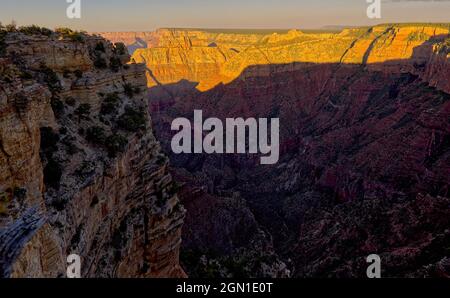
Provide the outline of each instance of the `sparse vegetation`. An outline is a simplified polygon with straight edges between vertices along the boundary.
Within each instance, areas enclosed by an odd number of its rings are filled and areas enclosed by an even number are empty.
[[[93,126],[88,129],[86,133],[86,139],[93,144],[105,147],[108,153],[109,157],[113,158],[124,151],[128,142],[126,138],[118,134],[114,134],[107,136],[104,128],[97,126]]]
[[[65,199],[61,198],[54,198],[51,202],[51,206],[57,210],[57,211],[61,211],[64,210],[67,203],[67,201]]]
[[[14,106],[16,110],[19,114],[21,114],[25,113],[28,108],[29,104],[29,100],[27,96],[22,92],[20,92],[16,94],[14,98]]]
[[[109,156],[113,158],[117,156],[117,154],[122,153],[123,153],[128,143],[128,140],[124,137],[120,135],[117,134],[113,134],[106,139],[105,143]]]
[[[127,49],[124,43],[120,42],[116,43],[115,42],[115,46],[114,50],[117,55],[126,55],[127,53]]]
[[[86,139],[90,142],[97,145],[104,145],[106,140],[106,135],[105,131],[102,127],[96,126],[95,126],[88,128],[88,130],[86,132]]]
[[[57,74],[51,69],[45,66],[41,66],[41,71],[44,75],[44,80],[52,92],[56,92],[61,90],[61,87],[60,80]]]
[[[38,35],[51,36],[53,33],[53,31],[49,29],[44,27],[40,27],[36,25],[33,25],[29,26],[23,26],[18,29],[18,31],[24,34],[29,35]]]
[[[83,162],[80,166],[75,172],[74,174],[83,180],[85,180],[95,172],[95,163],[91,161],[86,161],[88,160],[84,161]]]
[[[95,48],[95,51],[101,52],[105,53],[106,51],[105,52],[105,47],[103,42],[98,42]]]
[[[76,77],[76,78],[81,79],[83,76],[83,72],[80,70],[75,70],[74,73]]]
[[[409,42],[418,41],[425,41],[429,39],[429,36],[423,32],[412,32],[408,35],[407,39]]]
[[[11,23],[5,26],[5,30],[8,32],[16,32],[17,30],[17,23],[13,20]]]
[[[7,192],[2,191],[1,193],[0,191],[0,216],[2,216],[7,215],[8,211],[8,204],[10,203],[11,199],[11,195]]]
[[[51,188],[58,189],[59,189],[60,182],[62,174],[62,167],[59,162],[52,158],[50,158],[47,163],[47,164],[44,169],[44,182],[46,186]]]
[[[123,85],[124,91],[125,94],[130,98],[132,98],[134,95],[134,91],[132,85],[129,83],[127,83]]]
[[[24,188],[19,187],[15,187],[13,192],[14,198],[21,200],[25,199],[26,198],[27,190]]]
[[[170,195],[174,195],[178,193],[182,189],[183,185],[182,185],[175,181],[176,182],[173,182],[168,190],[168,194]]]
[[[61,101],[59,97],[54,96],[51,100],[51,106],[54,113],[57,118],[61,117],[64,113],[64,105],[62,101]]]
[[[65,103],[66,101],[66,104],[72,107],[74,107],[76,105],[76,101],[75,98],[71,97],[67,97],[69,98],[66,98]]]
[[[71,72],[68,70],[64,70],[63,75],[63,77],[67,79],[68,78],[70,78]]]
[[[89,119],[89,118],[91,111],[91,105],[87,103],[83,103],[85,104],[80,104],[78,108],[75,111],[75,115],[78,116],[79,120],[85,119]]]
[[[73,155],[79,152],[81,150],[74,144],[75,138],[72,136],[68,136],[62,140],[62,142],[65,146],[65,150],[69,155]]]
[[[5,40],[7,33],[6,31],[0,29],[0,57],[5,56],[6,54],[6,45]]]
[[[29,80],[33,79],[33,77],[31,73],[27,71],[23,71],[21,72],[19,77],[23,80]]]
[[[68,28],[59,28],[55,29],[55,32],[59,34],[64,38],[67,38],[75,42],[79,42],[81,43],[85,41],[84,32],[82,32],[74,31]]]
[[[110,58],[110,67],[112,71],[117,72],[119,71],[122,66],[122,63],[119,57],[114,56]]]
[[[105,98],[102,104],[100,113],[103,115],[109,115],[116,111],[118,107],[120,99],[117,93],[109,93]]]
[[[99,69],[103,69],[107,68],[107,63],[106,59],[99,54],[95,56],[94,65],[95,67]]]
[[[121,115],[118,121],[118,125],[123,129],[129,131],[134,132],[145,127],[146,121],[145,114],[143,110],[138,110],[133,108],[129,106],[126,106],[124,114]]]
[[[44,127],[40,129],[41,143],[41,151],[47,154],[47,156],[51,156],[54,152],[58,150],[58,149],[57,145],[60,140],[60,138],[59,134],[55,133],[51,127]]]
[[[142,92],[140,87],[133,87],[130,83],[126,83],[123,85],[124,89],[124,93],[130,98],[131,98],[135,95],[140,94]]]

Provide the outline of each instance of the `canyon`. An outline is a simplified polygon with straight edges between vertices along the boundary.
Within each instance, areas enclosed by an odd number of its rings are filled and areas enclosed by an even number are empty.
[[[146,64],[150,106],[156,135],[171,160],[171,173],[182,186],[179,196],[187,210],[183,233],[181,260],[190,277],[365,277],[366,257],[374,252],[382,258],[382,275],[386,277],[450,277],[449,245],[450,109],[449,24],[388,24],[370,27],[345,29],[340,32],[303,32],[299,30],[271,34],[222,32],[207,30],[159,29],[159,43],[146,49],[137,49],[132,56],[133,61]],[[173,154],[170,145],[172,120],[181,117],[192,118],[192,110],[202,110],[205,117],[280,118],[280,162],[273,166],[260,165],[256,157],[251,155]]]
[[[450,277],[450,24],[385,24],[371,27],[350,28],[340,31],[181,29],[160,29],[154,32],[103,32],[89,35],[67,29],[47,30],[33,26],[0,32],[0,277],[65,277],[66,256],[74,253],[82,256],[82,277],[341,277],[366,278],[366,256],[377,253],[382,259],[382,277]],[[271,165],[260,164],[260,154],[175,154],[171,147],[173,121],[181,117],[192,123],[195,110],[202,111],[203,118],[279,119],[279,162]]]

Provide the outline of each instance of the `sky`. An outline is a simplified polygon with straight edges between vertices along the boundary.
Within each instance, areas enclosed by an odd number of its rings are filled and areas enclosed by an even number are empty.
[[[382,0],[381,19],[372,20],[367,17],[366,12],[368,5],[365,0],[81,0],[81,19],[70,19],[66,17],[67,0],[0,0],[0,20],[4,25],[14,20],[20,25],[26,25],[35,24],[51,28],[64,26],[91,32],[108,31],[149,31],[164,27],[189,28],[240,28],[263,29],[302,29],[319,28],[326,26],[345,25],[343,26],[373,25],[379,23],[404,22],[450,22],[450,0]]]

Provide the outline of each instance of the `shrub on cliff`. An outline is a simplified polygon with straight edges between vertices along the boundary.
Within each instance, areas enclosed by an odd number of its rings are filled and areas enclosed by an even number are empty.
[[[65,101],[67,105],[71,106],[69,107],[74,107],[76,104],[76,99],[72,97],[67,97]]]
[[[125,94],[130,98],[132,98],[134,94],[134,91],[132,85],[129,83],[127,83],[123,85],[124,91]]]
[[[416,41],[425,41],[429,39],[429,37],[426,33],[422,32],[412,32],[408,35],[407,40],[407,41],[411,42]]]
[[[86,140],[87,140],[92,143],[97,145],[101,145],[105,144],[106,139],[106,135],[105,131],[102,127],[96,126],[95,126],[88,128],[88,129],[86,133]]]
[[[142,92],[140,87],[134,87],[129,83],[127,83],[123,85],[124,89],[124,93],[130,98],[132,98],[134,95],[139,94]]]
[[[124,137],[120,135],[114,134],[110,136],[105,140],[105,145],[107,149],[109,156],[112,158],[116,157],[118,153],[123,153],[127,145],[128,141],[125,137]]]
[[[75,70],[74,73],[77,78],[80,79],[83,77],[83,72],[80,70]]]
[[[40,150],[48,156],[51,156],[54,152],[58,150],[57,146],[59,141],[60,141],[60,137],[59,134],[55,133],[51,127],[44,127],[40,129],[41,144],[40,145]]]
[[[64,113],[64,105],[62,101],[61,101],[59,97],[55,96],[51,98],[51,106],[54,113],[57,118],[60,118]]]
[[[118,55],[126,55],[127,53],[127,49],[124,43],[120,42],[116,43],[115,44],[114,52]]]
[[[106,96],[102,104],[100,112],[103,115],[109,115],[116,111],[117,110],[120,99],[117,93],[111,93],[107,95]]]
[[[109,157],[113,158],[117,156],[119,153],[123,153],[129,141],[124,137],[118,134],[114,134],[107,136],[105,131],[102,127],[94,126],[87,130],[86,139],[90,142],[96,145],[105,147],[108,153]]]
[[[91,105],[86,103],[85,104],[81,104],[75,111],[75,115],[77,115],[79,119],[79,120],[84,119],[88,119],[90,114],[91,109]]]
[[[16,32],[17,30],[17,23],[13,20],[12,22],[4,27],[7,32]]]
[[[94,65],[95,67],[99,69],[103,69],[107,68],[107,62],[105,58],[98,54],[95,56]]]
[[[7,33],[6,31],[0,30],[0,57],[2,57],[6,55],[6,45],[5,40]]]
[[[118,121],[118,125],[123,129],[129,131],[134,132],[145,127],[146,121],[145,114],[143,110],[138,110],[129,106],[125,108],[125,112],[120,117]]]
[[[50,91],[54,92],[62,90],[61,89],[61,87],[60,80],[57,74],[51,69],[45,66],[41,66],[41,72],[43,73],[45,82],[48,86],[50,90]]]
[[[27,111],[29,104],[29,99],[24,92],[20,92],[15,95],[13,104],[16,110],[19,114],[23,114]]]
[[[9,193],[5,192],[1,191],[3,192],[0,192],[0,216],[5,215],[7,215],[8,211],[8,204],[10,203],[11,199],[11,197]]]
[[[31,80],[33,79],[33,75],[30,72],[26,71],[21,71],[19,77],[23,80]]]
[[[29,26],[23,26],[18,29],[18,31],[24,34],[29,35],[38,35],[51,36],[53,33],[53,31],[49,29],[44,27],[40,27],[36,25],[33,25]]]
[[[25,199],[26,198],[27,190],[25,188],[19,187],[15,187],[13,193],[14,198],[21,200]]]
[[[117,72],[119,71],[122,66],[122,63],[119,57],[114,56],[110,58],[110,67],[112,71]]]
[[[68,28],[58,28],[54,30],[56,31],[55,32],[59,34],[64,38],[67,38],[75,42],[83,42],[85,41],[84,34],[83,32],[74,31]]]
[[[57,161],[52,158],[50,158],[47,164],[44,169],[44,182],[46,186],[50,188],[59,189],[60,182],[62,174],[62,169],[61,165]]]
[[[105,53],[105,47],[103,43],[104,42],[98,42],[95,48],[95,51],[101,52]]]

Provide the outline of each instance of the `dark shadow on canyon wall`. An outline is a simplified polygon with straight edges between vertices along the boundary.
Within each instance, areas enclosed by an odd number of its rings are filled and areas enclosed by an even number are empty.
[[[180,183],[180,195],[188,211],[184,232],[182,257],[183,265],[190,276],[226,276],[365,277],[367,265],[364,258],[373,253],[381,255],[383,276],[401,277],[410,276],[450,276],[450,93],[450,79],[443,80],[434,64],[446,65],[446,54],[433,54],[433,46],[443,37],[438,37],[416,48],[412,58],[365,65],[294,63],[290,64],[251,66],[229,84],[221,84],[206,92],[196,90],[197,83],[185,81],[151,88],[149,94],[155,131],[171,161],[173,174]],[[174,155],[170,149],[171,136],[170,123],[176,117],[193,118],[194,108],[203,110],[204,117],[280,118],[281,155],[279,163],[272,166],[259,166],[259,157],[247,155]]]

